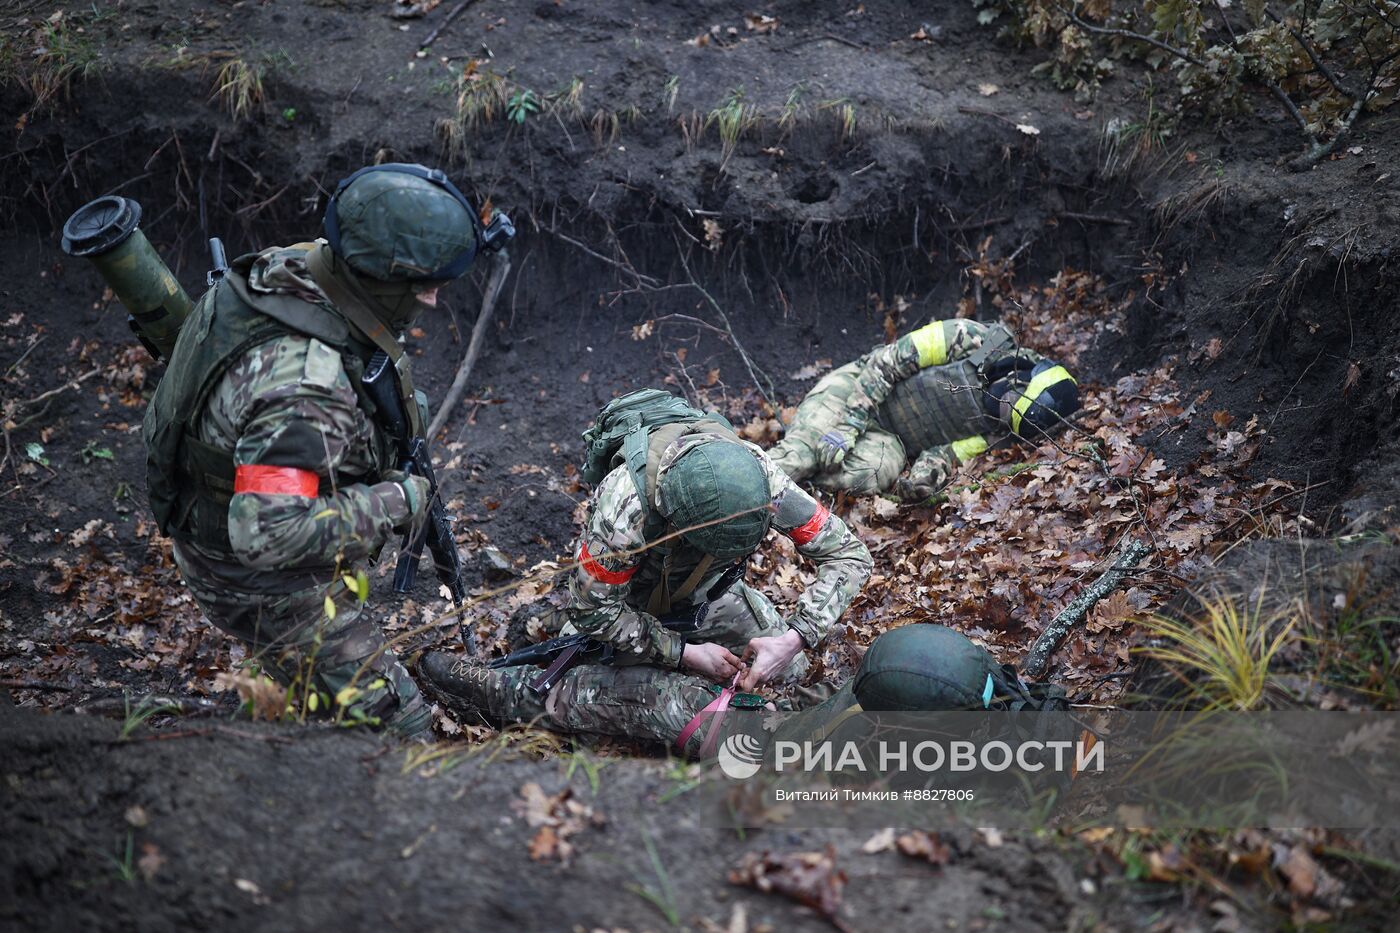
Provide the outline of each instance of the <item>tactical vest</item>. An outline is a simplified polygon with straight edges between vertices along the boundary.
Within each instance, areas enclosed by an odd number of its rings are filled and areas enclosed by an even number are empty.
[[[312,337],[337,350],[363,409],[373,418],[375,408],[361,389],[360,375],[374,347],[359,340],[343,317],[324,307],[288,295],[253,293],[246,280],[256,253],[236,259],[229,273],[202,296],[181,329],[177,343],[144,417],[142,434],[147,454],[147,481],[150,504],[161,532],[178,540],[189,541],[219,553],[229,554],[228,507],[233,494],[235,466],[232,452],[199,440],[196,429],[210,395],[232,364],[256,346],[287,335]],[[375,432],[380,446],[374,462],[389,463],[389,453],[382,432]],[[330,481],[323,479],[320,494],[329,494]],[[378,477],[358,477],[356,481],[375,481]]]
[[[985,426],[983,403],[984,381],[972,359],[924,368],[896,385],[879,408],[878,417],[880,424],[899,437],[910,455],[982,432]]]
[[[608,402],[582,437],[585,447],[583,478],[595,486],[615,467],[625,464],[640,499],[644,516],[643,537],[649,544],[669,532],[669,523],[656,506],[660,461],[667,448],[691,433],[715,433],[738,444],[742,442],[726,418],[716,412],[704,413],[666,391],[645,388]],[[653,616],[669,612],[673,604],[688,598],[714,565],[713,558],[695,551],[678,539],[662,547],[666,554],[646,604]],[[693,571],[673,589],[671,567],[680,555],[697,560]]]

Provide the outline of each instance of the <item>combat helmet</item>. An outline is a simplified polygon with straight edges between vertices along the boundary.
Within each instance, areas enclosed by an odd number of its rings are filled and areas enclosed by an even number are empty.
[[[1079,408],[1079,397],[1076,381],[1064,366],[1049,360],[1041,360],[1028,371],[1019,368],[992,382],[987,391],[985,403],[989,413],[1001,419],[1001,401],[1007,401],[1010,407],[1005,419],[1011,431],[1021,437],[1033,439],[1039,434],[1048,433],[1063,426],[1063,420]]]
[[[854,697],[865,711],[977,710],[990,705],[1004,674],[991,654],[954,629],[934,624],[918,623],[896,628],[881,635],[869,646],[852,681]]]
[[[736,559],[750,554],[763,539],[771,523],[771,496],[767,476],[754,454],[741,444],[725,440],[714,440],[691,447],[682,453],[659,478],[658,490],[661,509],[671,526],[681,531],[682,539],[694,548],[723,560]]]
[[[332,252],[358,274],[379,281],[449,281],[469,270],[480,246],[480,220],[467,198],[439,171],[415,164],[388,163],[365,167],[342,180],[329,201],[324,219],[325,236]]]

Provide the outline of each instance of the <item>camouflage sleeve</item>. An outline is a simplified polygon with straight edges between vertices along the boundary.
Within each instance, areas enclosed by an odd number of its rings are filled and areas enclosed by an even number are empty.
[[[799,554],[813,561],[817,568],[817,580],[800,595],[795,611],[787,620],[788,625],[800,635],[805,645],[815,647],[822,641],[859,593],[871,574],[873,562],[870,552],[841,519],[788,478],[765,457],[765,469],[771,466],[770,481],[776,489],[775,501],[779,504],[773,526],[795,543]]]
[[[931,323],[899,338],[894,343],[876,349],[866,356],[857,380],[857,387],[848,398],[849,422],[863,430],[870,417],[898,383],[922,369],[964,359],[990,341],[1015,352],[1015,343],[1009,331],[1001,324],[986,324],[964,319],[949,319]]]
[[[626,466],[617,468],[603,479],[593,497],[577,552],[578,565],[569,581],[570,599],[564,615],[577,631],[609,643],[631,663],[650,663],[676,669],[685,645],[683,637],[664,628],[655,617],[631,607],[627,602],[642,555],[612,556],[640,550],[645,545],[643,507]]]
[[[921,452],[910,467],[908,473],[909,482],[930,496],[942,489],[951,479],[959,464],[967,462],[987,450],[988,444],[983,435],[975,435],[949,443],[930,448]]]
[[[235,364],[216,389],[210,405],[238,408],[238,426],[234,452],[235,467],[288,468],[317,476],[322,491],[327,480],[339,474],[370,472],[374,427],[361,409],[337,351],[311,338],[285,337],[260,346]],[[391,481],[372,485],[357,483],[316,495],[237,491],[229,504],[229,541],[241,561],[250,567],[268,569],[335,564],[337,558],[353,563],[380,548],[394,527],[408,520],[410,513],[403,487]]]

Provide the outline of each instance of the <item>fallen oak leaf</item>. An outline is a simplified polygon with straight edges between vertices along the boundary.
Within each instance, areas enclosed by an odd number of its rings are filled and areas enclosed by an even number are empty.
[[[768,851],[746,854],[738,867],[730,872],[729,881],[734,884],[753,888],[766,893],[777,893],[815,909],[839,929],[846,930],[846,925],[838,916],[847,875],[837,867],[834,847],[829,845],[821,852],[772,853]]]
[[[919,830],[902,835],[896,840],[896,846],[899,852],[906,856],[925,860],[931,864],[940,867],[947,864],[951,859],[951,851],[941,840],[937,834]]]

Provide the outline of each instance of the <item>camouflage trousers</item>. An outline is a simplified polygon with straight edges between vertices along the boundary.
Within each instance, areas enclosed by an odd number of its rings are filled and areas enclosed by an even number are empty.
[[[528,666],[491,671],[484,699],[491,718],[503,722],[532,722],[558,732],[618,737],[673,744],[687,724],[718,696],[720,687],[700,676],[646,665],[615,666],[588,664],[572,668],[544,699],[539,698],[526,686],[540,671]],[[780,635],[788,628],[766,597],[741,582],[710,605],[703,627],[688,639],[693,642],[716,642],[741,655],[751,637]],[[811,666],[804,652],[798,655],[777,682],[792,687],[799,696],[822,695],[827,691],[796,688]],[[745,694],[736,701],[735,713],[747,715],[764,705],[758,698]],[[686,748],[692,756],[702,743],[707,729],[701,728]]]
[[[767,453],[793,481],[811,481],[814,486],[832,491],[846,491],[859,495],[873,495],[889,489],[905,467],[906,453],[903,443],[897,436],[873,424],[858,437],[840,464],[829,470],[821,470],[817,454],[819,439],[824,433],[834,430],[844,422],[848,413],[847,400],[857,386],[859,362],[840,367],[823,377],[800,403],[792,424],[788,426],[783,440]]]
[[[365,611],[365,607],[338,576],[330,584],[313,586],[282,594],[261,594],[228,585],[214,575],[204,557],[177,542],[174,548],[176,562],[189,589],[211,624],[247,645],[252,662],[283,685],[315,689],[333,700],[344,688],[353,686],[357,691],[344,710],[349,718],[376,720],[394,732],[408,737],[426,731],[431,726],[431,709],[395,653],[387,649],[384,634]],[[328,596],[335,607],[334,618],[329,617],[325,606]]]

